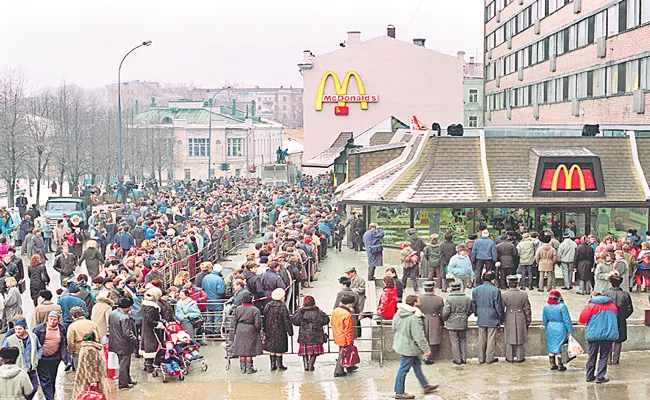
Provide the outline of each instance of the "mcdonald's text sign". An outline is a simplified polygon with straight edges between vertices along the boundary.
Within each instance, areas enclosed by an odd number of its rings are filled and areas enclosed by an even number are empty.
[[[336,73],[332,71],[327,71],[321,79],[316,95],[315,110],[320,112],[324,103],[337,103],[335,110],[335,115],[348,115],[346,103],[360,103],[360,107],[363,111],[368,109],[368,103],[375,103],[379,100],[377,95],[367,94],[362,80],[356,71],[349,71],[341,81]],[[355,79],[356,85],[358,90],[358,94],[348,94],[348,89],[351,77]],[[334,84],[335,94],[325,94],[325,87],[330,77]]]

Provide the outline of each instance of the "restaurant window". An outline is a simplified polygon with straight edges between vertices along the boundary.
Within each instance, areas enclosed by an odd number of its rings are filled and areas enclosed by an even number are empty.
[[[476,210],[480,223],[485,223],[489,231],[492,238],[496,238],[500,234],[501,230],[512,231],[518,231],[522,227],[528,230],[532,230],[534,221],[534,210],[526,208],[485,208]],[[480,228],[477,224],[477,230]]]
[[[428,241],[430,235],[436,233],[440,235],[441,242],[444,241],[445,234],[449,232],[453,234],[453,239],[455,243],[462,243],[467,239],[467,235],[474,233],[478,230],[479,226],[476,222],[485,220],[480,215],[476,215],[473,208],[461,208],[457,209],[447,208],[414,208],[414,226],[422,240]]]
[[[647,230],[648,214],[648,208],[644,207],[632,208],[609,208],[601,207],[591,209],[591,233],[597,236],[600,241],[606,235],[612,234],[618,237],[626,235],[628,229],[632,228],[637,230],[639,236],[644,237]]]
[[[383,244],[389,246],[399,246],[397,245],[407,239],[406,230],[410,228],[410,209],[405,207],[372,206],[371,209],[371,222],[377,223],[384,231],[384,237],[382,241]]]

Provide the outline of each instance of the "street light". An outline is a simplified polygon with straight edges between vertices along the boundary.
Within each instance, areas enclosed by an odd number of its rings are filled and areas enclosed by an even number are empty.
[[[124,56],[119,65],[118,72],[118,136],[119,158],[119,174],[118,178],[120,181],[123,180],[123,170],[122,137],[122,132],[121,109],[121,71],[122,65],[127,56],[137,49],[144,46],[150,46],[152,43],[152,41],[148,40],[137,46],[132,49]]]
[[[214,98],[220,93],[225,90],[231,89],[231,86],[226,86],[216,91],[209,101],[209,120],[208,143],[207,149],[208,153],[208,182],[211,177],[211,161],[212,139],[212,134],[211,130],[212,120],[212,116],[211,112]]]

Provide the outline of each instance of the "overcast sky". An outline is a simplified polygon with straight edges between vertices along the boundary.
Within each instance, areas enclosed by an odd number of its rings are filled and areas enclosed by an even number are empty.
[[[464,49],[468,55],[481,55],[483,43],[483,0],[236,0],[103,0],[32,0],[28,1],[4,0],[0,17],[0,65],[24,68],[32,87],[56,86],[65,81],[90,88],[116,82],[119,62],[126,52],[144,40],[153,40],[153,46],[139,49],[129,56],[122,69],[122,79],[168,82],[191,82],[197,87],[216,87],[228,82],[236,82],[242,86],[303,86],[296,64],[302,59],[302,49],[309,49],[316,55],[336,49],[349,30],[361,30],[363,40],[385,34],[388,23],[396,26],[398,39],[410,41],[415,37],[427,38],[426,47],[452,54]]]

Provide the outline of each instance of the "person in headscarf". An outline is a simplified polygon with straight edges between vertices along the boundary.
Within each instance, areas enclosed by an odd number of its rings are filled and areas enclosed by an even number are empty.
[[[547,336],[547,348],[549,356],[550,369],[556,371],[565,371],[566,369],[562,361],[561,351],[561,347],[573,332],[573,328],[569,311],[562,298],[561,292],[557,290],[551,290],[549,294],[549,299],[543,309],[543,322]]]
[[[111,395],[107,373],[106,364],[102,346],[99,342],[95,332],[88,332],[83,338],[79,358],[78,365],[76,369],[75,382],[71,399],[77,399],[80,393],[87,391],[91,384],[96,384],[98,391],[104,395],[105,399],[111,399],[115,397]]]
[[[148,372],[153,372],[153,363],[158,346],[158,343],[162,341],[162,331],[165,323],[160,314],[161,308],[158,301],[162,295],[162,291],[156,287],[152,287],[146,291],[142,303],[142,325],[140,349],[140,353],[144,358],[144,370]]]

